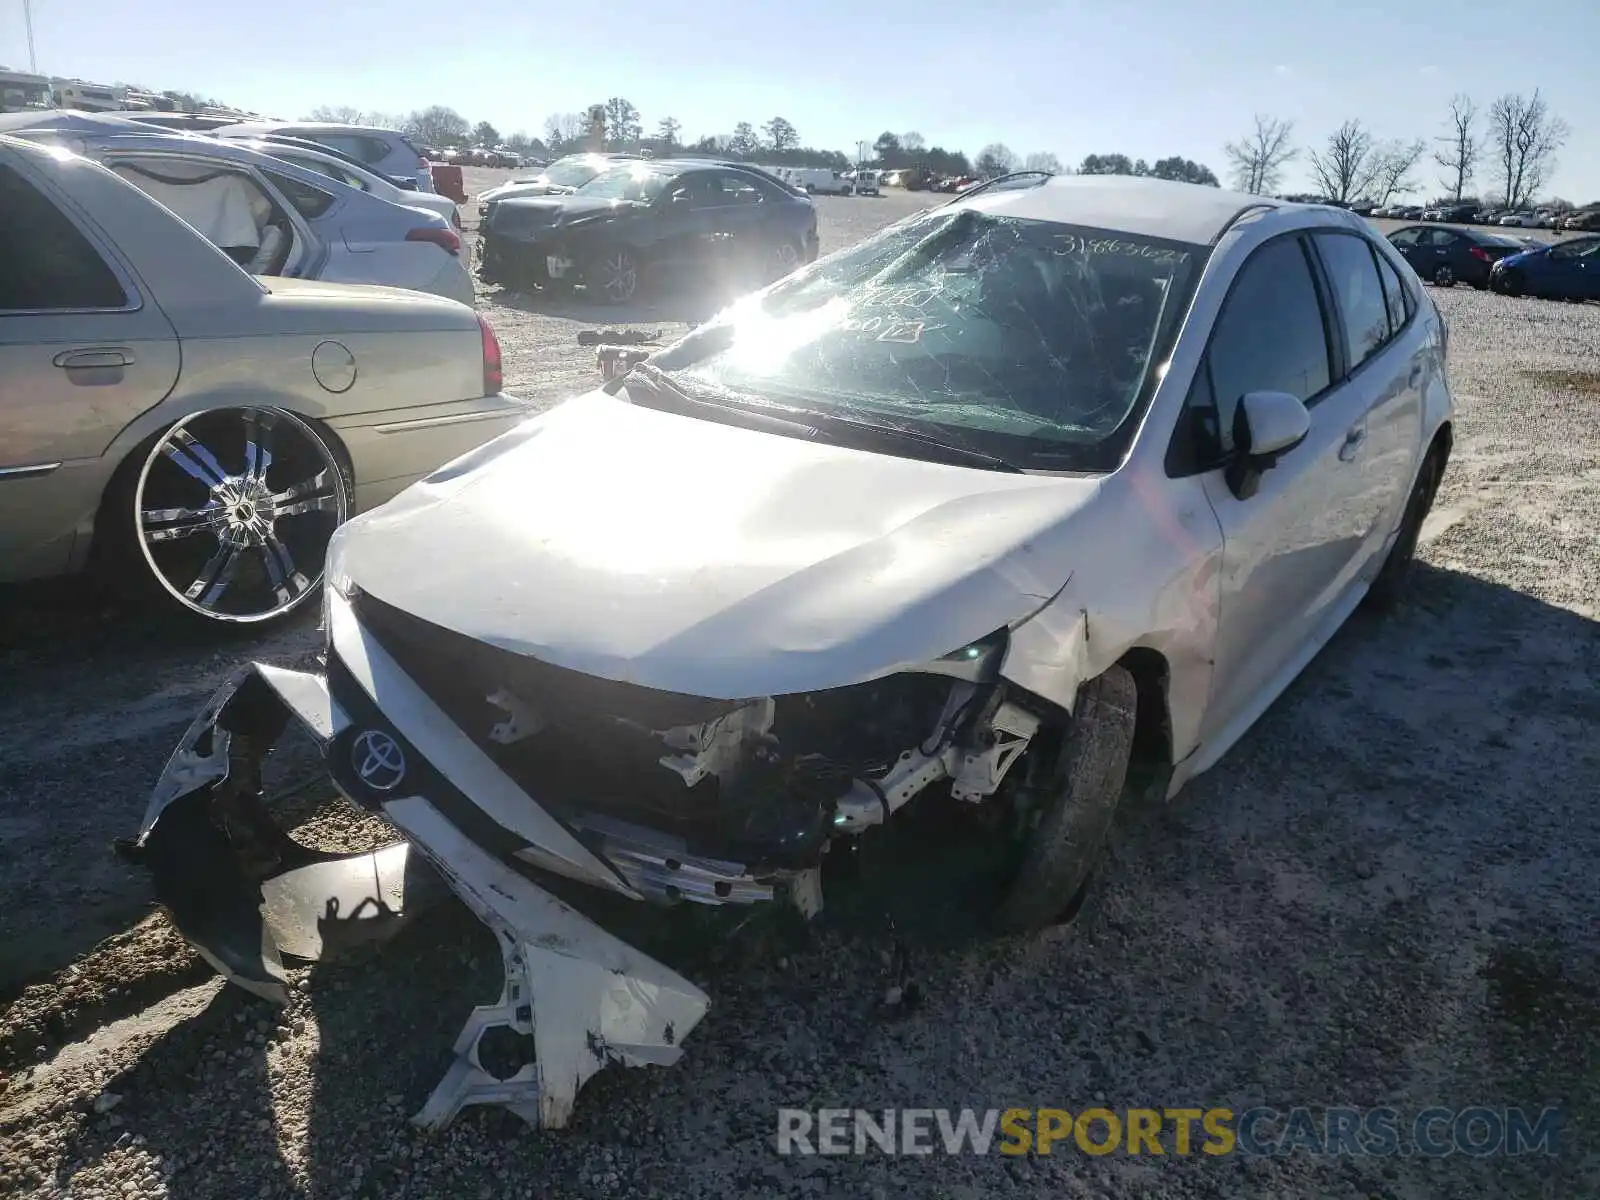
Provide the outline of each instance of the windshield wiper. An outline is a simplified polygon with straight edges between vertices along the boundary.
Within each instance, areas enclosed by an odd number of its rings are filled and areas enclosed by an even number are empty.
[[[738,424],[787,436],[809,439],[814,438],[818,431],[810,421],[810,414],[780,406],[757,403],[743,403],[735,399],[692,392],[667,373],[647,362],[636,364],[615,382],[619,389],[641,384],[659,396],[671,397],[680,410],[710,410],[718,415],[718,419],[731,419]]]
[[[1010,473],[1023,473],[1021,466],[968,445],[896,423],[758,401],[747,401],[731,396],[697,394],[650,362],[640,362],[616,382],[623,387],[638,383],[687,407],[712,410],[745,426],[806,439],[822,436],[831,444],[855,444],[863,441],[916,446],[937,453],[936,461]]]
[[[961,465],[1011,473],[1023,473],[1023,468],[1005,459],[977,449],[968,444],[896,423],[806,409],[793,412],[796,418],[815,423],[819,431],[837,436],[846,431],[853,437],[865,435],[868,439],[914,445],[939,452],[951,465]]]

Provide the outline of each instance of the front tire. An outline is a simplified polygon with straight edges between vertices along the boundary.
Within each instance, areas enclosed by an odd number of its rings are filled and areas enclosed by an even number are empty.
[[[101,512],[99,566],[113,587],[139,598],[152,598],[190,618],[216,625],[259,625],[284,620],[320,595],[326,549],[335,529],[349,517],[354,484],[332,442],[307,421],[280,408],[250,407],[206,410],[186,416],[135,453],[109,487]]]
[[[1003,929],[1015,932],[1035,931],[1052,925],[1086,893],[1100,859],[1124,787],[1132,751],[1138,692],[1131,673],[1115,665],[1080,689],[1077,704],[1040,804],[1024,811],[1020,860],[997,910],[997,921]]]
[[[624,247],[614,247],[598,254],[583,271],[583,280],[589,291],[607,303],[619,305],[628,303],[636,297],[640,289],[640,263],[633,251]]]

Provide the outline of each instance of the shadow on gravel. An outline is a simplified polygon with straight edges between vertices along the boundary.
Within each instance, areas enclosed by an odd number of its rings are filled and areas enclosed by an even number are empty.
[[[1388,619],[1356,619],[1237,747],[1175,805],[1126,814],[1099,885],[1072,927],[1029,938],[991,939],[986,928],[997,881],[995,861],[973,853],[971,815],[937,804],[914,807],[860,858],[860,880],[832,887],[823,921],[803,932],[781,921],[735,929],[715,923],[750,913],[655,913],[635,906],[614,929],[708,988],[714,1003],[674,1069],[606,1070],[584,1088],[569,1130],[537,1134],[500,1110],[468,1110],[442,1135],[421,1135],[406,1124],[439,1079],[471,1003],[492,1000],[500,984],[497,951],[487,931],[453,902],[418,921],[372,957],[310,969],[280,1014],[235,991],[152,1047],[128,1078],[121,1133],[159,1132],[183,1197],[820,1196],[1148,1195],[1571,1196],[1591,1194],[1593,1164],[1582,1157],[1600,1131],[1599,896],[1593,888],[1595,782],[1600,778],[1600,624],[1513,590],[1419,563],[1413,604]],[[773,1149],[777,1108],[1091,1106],[1251,1106],[1562,1107],[1563,1157],[1186,1156],[1056,1155],[782,1158]],[[104,1153],[120,1133],[95,1117],[70,1151],[79,1162]]]
[[[150,788],[175,742],[204,699],[239,663],[256,656],[282,663],[313,653],[320,643],[315,609],[272,631],[204,628],[150,609],[124,606],[82,579],[0,588],[0,807],[0,997],[10,996],[24,983],[63,968],[103,939],[129,929],[151,900],[143,880],[109,856],[111,840],[135,832]]]

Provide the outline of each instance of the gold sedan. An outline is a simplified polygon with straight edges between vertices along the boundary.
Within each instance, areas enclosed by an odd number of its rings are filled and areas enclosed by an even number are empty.
[[[254,623],[285,617],[318,594],[327,543],[335,527],[356,511],[379,505],[416,479],[511,427],[529,414],[525,403],[501,391],[500,349],[490,325],[464,304],[408,290],[252,276],[163,206],[95,162],[0,135],[0,583],[93,570],[211,622]]]

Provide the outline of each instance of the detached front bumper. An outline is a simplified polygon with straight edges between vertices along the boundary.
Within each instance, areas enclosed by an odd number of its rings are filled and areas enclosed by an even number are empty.
[[[429,713],[373,660],[351,664],[349,674],[366,690],[379,683],[389,703],[415,708],[402,733],[364,703],[357,712],[336,698],[327,676],[255,664],[238,671],[199,713],[165,767],[126,856],[151,870],[157,895],[182,933],[225,977],[265,999],[285,1001],[284,960],[320,961],[351,945],[387,937],[449,888],[490,928],[503,952],[504,984],[497,1002],[474,1009],[454,1045],[454,1062],[412,1122],[440,1128],[467,1104],[500,1104],[540,1127],[564,1126],[583,1083],[608,1063],[667,1066],[681,1057],[681,1043],[708,1010],[709,998],[689,981],[617,939],[517,871],[460,827],[460,794],[428,758],[429,749],[454,755],[453,769],[493,794],[492,762],[464,758],[446,722],[416,736]],[[316,852],[292,840],[269,816],[262,786],[261,762],[294,720],[319,746],[335,783],[351,802],[381,814],[405,839],[370,853],[340,856]],[[632,887],[554,832],[543,847],[551,868],[632,896]],[[502,1078],[486,1068],[479,1044],[495,1028],[531,1038],[536,1060]],[[350,612],[335,599],[329,617],[359,658],[364,646]],[[532,805],[524,827],[548,816]]]
[[[550,239],[527,240],[486,232],[479,238],[477,268],[479,278],[486,282],[515,287],[543,286],[555,282],[576,282],[576,262],[562,244]]]

